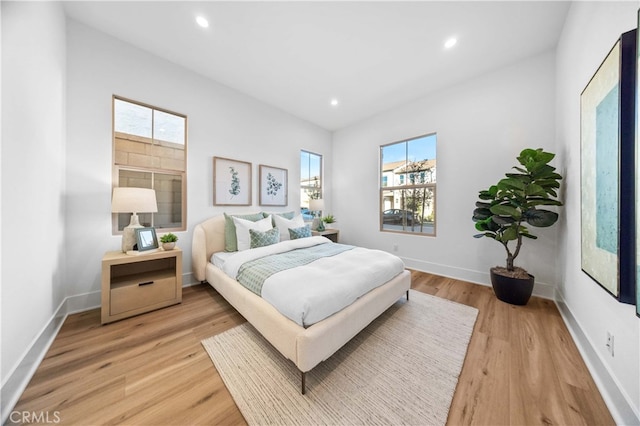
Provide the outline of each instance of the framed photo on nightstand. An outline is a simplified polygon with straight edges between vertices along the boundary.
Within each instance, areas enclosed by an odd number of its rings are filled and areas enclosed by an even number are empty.
[[[151,227],[147,227],[145,228],[136,228],[135,231],[136,232],[137,250],[140,252],[155,249],[159,247],[157,238],[155,228]]]

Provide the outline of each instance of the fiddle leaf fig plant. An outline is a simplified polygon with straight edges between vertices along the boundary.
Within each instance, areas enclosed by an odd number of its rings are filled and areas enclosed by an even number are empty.
[[[507,253],[506,268],[509,272],[514,272],[514,261],[520,252],[524,238],[537,239],[535,235],[531,234],[528,225],[535,227],[550,227],[558,221],[558,213],[546,209],[547,206],[563,206],[557,198],[562,176],[555,171],[555,167],[548,164],[556,155],[542,150],[544,149],[524,149],[517,158],[521,166],[514,166],[515,172],[506,174],[497,184],[479,192],[480,201],[477,201],[473,216],[475,227],[480,233],[473,236],[477,238],[488,237],[502,244]]]

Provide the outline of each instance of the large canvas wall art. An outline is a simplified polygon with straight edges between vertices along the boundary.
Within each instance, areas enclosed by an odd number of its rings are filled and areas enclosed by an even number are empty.
[[[627,303],[635,303],[635,244],[633,236],[635,232],[634,166],[635,112],[635,92],[636,30],[624,34],[616,43],[581,94],[581,269],[617,299]]]
[[[638,232],[640,229],[640,116],[640,65],[640,49],[637,48],[640,46],[640,31],[637,31],[636,44],[636,55],[635,59],[636,71],[636,87],[635,94],[636,116],[636,132],[635,136],[636,150],[635,178],[636,188],[636,200],[635,204],[636,210],[636,261],[635,265],[636,281],[636,314],[640,319],[640,232]],[[640,28],[640,9],[638,12],[638,28]]]

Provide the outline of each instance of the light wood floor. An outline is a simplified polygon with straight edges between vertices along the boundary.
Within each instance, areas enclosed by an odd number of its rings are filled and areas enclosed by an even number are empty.
[[[147,424],[151,425],[186,424],[229,425],[244,424],[244,420],[200,343],[205,338],[244,322],[243,318],[207,284],[184,289],[182,304],[104,326],[100,325],[100,310],[94,310],[69,317],[15,409],[19,411],[48,412],[51,420],[57,414],[62,424]],[[507,425],[606,425],[614,423],[553,302],[535,297],[523,308],[496,301],[491,288],[413,271],[413,289],[479,308],[479,315],[451,407],[448,424]]]

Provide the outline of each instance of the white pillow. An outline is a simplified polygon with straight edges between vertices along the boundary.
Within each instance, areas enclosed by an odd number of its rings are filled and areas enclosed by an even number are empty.
[[[273,215],[273,219],[276,227],[279,229],[280,235],[280,241],[290,240],[289,229],[294,229],[306,226],[305,225],[304,220],[300,214],[299,214],[291,219],[287,219],[279,215]]]
[[[253,222],[248,220],[233,217],[233,221],[235,225],[236,229],[237,245],[238,251],[246,250],[250,248],[250,236],[249,229],[253,229],[261,232],[265,232],[273,228],[272,225],[272,219],[270,215],[267,218]]]

